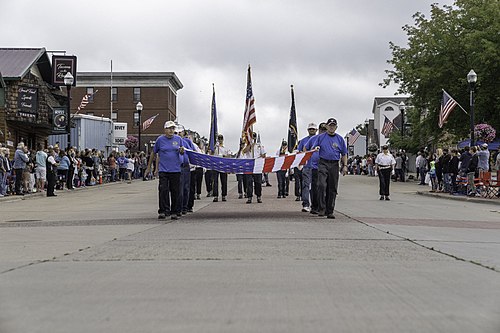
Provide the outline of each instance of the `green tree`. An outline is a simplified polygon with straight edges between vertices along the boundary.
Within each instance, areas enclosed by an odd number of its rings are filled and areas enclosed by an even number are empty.
[[[469,96],[466,75],[472,68],[478,75],[475,98],[475,123],[485,122],[493,126],[499,132],[500,122],[500,0],[456,0],[453,6],[431,5],[430,20],[421,13],[414,14],[414,25],[406,25],[402,28],[408,36],[408,43],[406,47],[396,45],[390,41],[392,57],[388,62],[394,69],[386,71],[387,76],[381,84],[384,88],[392,83],[399,84],[398,93],[411,95],[412,104],[416,111],[413,115],[412,143],[410,145],[415,147],[429,141],[437,144],[444,137],[449,138],[448,132],[457,139],[469,137],[469,116],[456,107],[441,130],[437,125],[443,88],[469,112]]]

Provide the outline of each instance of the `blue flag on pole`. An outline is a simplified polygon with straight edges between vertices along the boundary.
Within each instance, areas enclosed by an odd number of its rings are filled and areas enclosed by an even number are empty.
[[[211,122],[210,129],[209,144],[209,148],[211,152],[215,152],[215,148],[218,130],[217,123],[217,116],[216,107],[215,92],[214,83],[213,85],[213,93],[211,109]]]

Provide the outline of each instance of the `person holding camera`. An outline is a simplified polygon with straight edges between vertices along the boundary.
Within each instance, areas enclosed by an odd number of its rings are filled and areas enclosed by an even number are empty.
[[[255,174],[249,174],[245,175],[247,186],[247,199],[246,203],[251,205],[252,201],[254,188],[255,185],[255,193],[257,197],[257,203],[263,203],[261,198],[262,194],[262,173],[257,173]],[[257,133],[253,132],[252,135],[252,139],[250,143],[247,143],[246,147],[243,150],[244,157],[249,159],[262,158],[266,158],[266,152],[264,148],[261,144],[256,142],[257,137]]]

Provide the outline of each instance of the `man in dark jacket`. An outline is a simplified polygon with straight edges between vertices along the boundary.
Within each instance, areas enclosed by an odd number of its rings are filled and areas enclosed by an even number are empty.
[[[450,193],[451,182],[449,168],[451,157],[447,148],[443,148],[443,156],[441,156],[441,164],[443,176],[444,184],[444,192]]]
[[[476,194],[476,188],[474,182],[474,178],[478,178],[478,164],[479,160],[477,154],[477,149],[474,145],[470,149],[471,158],[467,170],[468,188],[468,192],[466,193],[470,196],[475,196]]]

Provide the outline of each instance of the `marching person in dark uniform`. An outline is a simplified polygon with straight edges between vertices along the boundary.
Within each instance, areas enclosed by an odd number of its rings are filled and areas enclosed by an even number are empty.
[[[380,200],[390,200],[389,195],[390,195],[389,191],[391,174],[392,171],[396,162],[393,156],[389,151],[387,145],[382,145],[382,152],[378,154],[375,160],[376,167],[378,171],[379,181],[379,188]]]
[[[238,192],[238,199],[242,199],[243,197],[247,198],[246,197],[247,186],[245,176],[243,173],[236,173],[236,176],[238,184],[237,186]],[[245,158],[243,151],[246,145],[244,140],[240,137],[240,142],[239,149],[236,155],[237,160],[238,159]]]
[[[327,133],[320,134],[315,137],[314,146],[319,149],[318,178],[318,206],[319,212],[318,216],[327,216],[327,218],[335,219],[334,212],[336,198],[338,191],[339,172],[341,171],[344,177],[347,172],[347,155],[348,153],[346,143],[343,137],[336,133],[337,125],[336,119],[330,117],[326,123]],[[342,161],[342,170],[340,170],[339,161]]]

